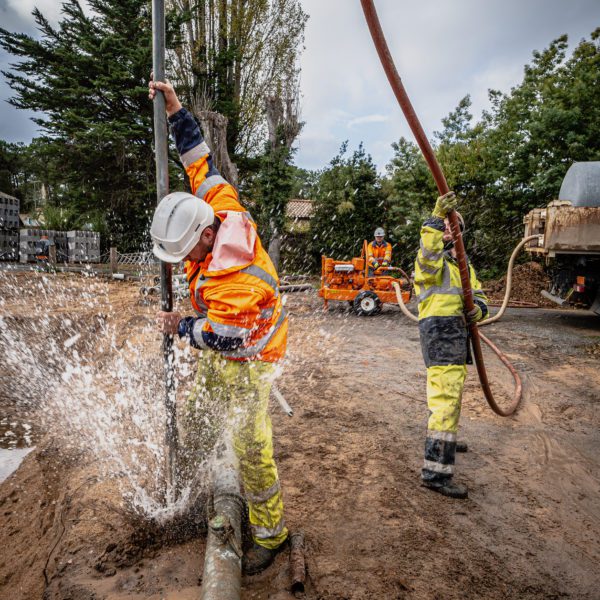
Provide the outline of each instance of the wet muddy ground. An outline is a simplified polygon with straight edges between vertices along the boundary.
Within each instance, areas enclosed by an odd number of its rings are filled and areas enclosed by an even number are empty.
[[[306,532],[309,599],[598,598],[597,570],[600,563],[600,372],[595,348],[600,340],[600,319],[587,313],[540,309],[509,309],[504,319],[484,330],[507,354],[524,379],[524,401],[516,417],[503,419],[493,414],[482,397],[474,368],[470,366],[463,404],[460,438],[469,443],[469,453],[457,456],[457,479],[469,485],[470,497],[465,502],[443,498],[418,485],[426,423],[425,376],[416,327],[391,306],[372,318],[357,317],[338,304],[325,315],[315,295],[291,294],[288,301],[291,318],[288,364],[278,385],[296,412],[291,419],[272,406],[276,452],[290,529]],[[0,485],[0,598],[7,600],[188,599],[199,597],[205,540],[201,534],[186,540],[131,520],[113,479],[103,479],[90,452],[44,436],[42,430],[37,449],[27,456],[19,470]],[[137,286],[123,282],[109,284],[107,306],[91,308],[84,297],[68,306],[69,318],[85,320],[99,312],[120,325],[122,338],[140,338],[139,325],[150,320],[154,307],[140,304]],[[266,573],[243,580],[243,599],[291,598],[287,558],[283,553]],[[492,386],[500,398],[510,396],[512,381],[503,367],[486,351]],[[1,308],[2,316],[22,317],[32,309],[11,290]],[[5,381],[0,394],[1,410],[15,418],[21,417]],[[79,288],[88,284],[80,276],[61,276],[60,285]],[[149,353],[159,353],[159,336],[149,335],[143,341]],[[59,315],[67,309],[50,305],[36,309]],[[26,288],[37,275],[23,275],[19,280]]]

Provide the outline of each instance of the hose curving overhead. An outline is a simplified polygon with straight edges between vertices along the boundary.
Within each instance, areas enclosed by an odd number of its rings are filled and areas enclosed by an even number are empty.
[[[440,195],[446,194],[450,191],[444,175],[412,105],[398,73],[388,47],[372,0],[361,0],[363,11],[376,49],[389,82],[433,176]],[[521,394],[520,383],[515,390],[515,396],[518,391],[518,399],[510,412],[502,411],[494,399],[489,383],[482,355],[480,334],[476,323],[468,325],[476,365],[482,389],[491,408],[498,414],[502,416],[507,416],[513,413],[520,402]],[[465,307],[467,312],[474,308],[473,294],[470,284],[466,254],[458,219],[455,211],[451,211],[448,216],[453,235],[460,275]]]

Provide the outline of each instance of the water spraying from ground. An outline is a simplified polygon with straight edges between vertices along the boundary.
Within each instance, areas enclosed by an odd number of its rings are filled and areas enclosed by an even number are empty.
[[[11,398],[17,415],[32,415],[43,434],[63,451],[81,454],[83,460],[95,461],[100,477],[113,479],[118,483],[124,509],[144,518],[163,523],[185,511],[205,485],[207,467],[195,472],[194,482],[181,480],[178,498],[167,488],[163,365],[160,350],[160,335],[155,332],[151,311],[146,320],[136,317],[132,323],[110,303],[107,284],[95,279],[82,278],[79,285],[65,285],[62,277],[40,275],[34,284],[24,288],[16,274],[0,273],[3,294],[0,306],[0,346],[4,358],[2,394]],[[186,381],[193,372],[194,364],[190,350],[175,346],[175,381]],[[73,307],[82,304],[82,299],[89,310],[73,314]],[[150,344],[155,344],[156,352],[147,351]]]

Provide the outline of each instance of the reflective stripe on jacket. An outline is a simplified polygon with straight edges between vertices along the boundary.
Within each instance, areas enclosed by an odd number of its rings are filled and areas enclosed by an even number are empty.
[[[375,241],[368,243],[367,252],[367,264],[372,266],[375,262],[380,263],[385,260],[389,263],[391,262],[392,252],[392,247],[390,243],[384,241],[380,244]]]
[[[464,312],[464,301],[458,265],[449,252],[444,251],[443,237],[445,226],[443,220],[433,216],[425,222],[421,230],[420,247],[415,264],[415,276],[414,283],[419,313],[419,327],[423,354],[426,366],[457,365],[464,364],[467,356],[467,333]],[[482,310],[483,319],[488,315],[487,300],[473,268],[469,263],[469,272],[474,301]]]
[[[282,303],[278,287],[278,277],[267,253],[257,239],[257,251],[254,261],[246,267],[224,273],[210,271],[211,254],[204,262],[197,277],[193,294],[197,305],[206,307],[206,319],[202,326],[202,332],[213,333],[222,338],[242,339],[242,344],[234,350],[222,352],[223,356],[235,360],[261,360],[274,363],[284,357],[286,346],[288,322]]]
[[[425,221],[421,230],[420,247],[415,264],[415,274],[414,283],[419,311],[419,319],[435,316],[464,316],[464,302],[458,265],[448,252],[444,252],[443,234],[445,225],[442,219],[433,217]],[[469,264],[470,281],[473,292],[474,301],[481,307],[485,317],[487,313],[487,299],[482,290],[473,267]]]
[[[285,355],[288,325],[278,288],[279,280],[276,271],[258,236],[252,236],[251,256],[242,262],[233,260],[228,267],[218,260],[219,270],[212,269],[213,254],[209,254],[203,264],[187,261],[185,265],[192,305],[198,314],[207,317],[202,326],[202,332],[224,338],[243,341],[235,350],[223,350],[222,355],[233,360],[260,360],[271,362],[280,360]],[[239,202],[237,192],[219,173],[213,164],[209,149],[192,115],[184,109],[169,118],[177,147],[189,178],[193,193],[211,205],[222,224],[215,240],[215,253],[230,213],[243,213],[243,217],[234,220],[239,228],[240,247],[248,241],[247,226],[256,230],[256,225],[250,215]],[[231,244],[235,240],[229,240],[231,256]]]

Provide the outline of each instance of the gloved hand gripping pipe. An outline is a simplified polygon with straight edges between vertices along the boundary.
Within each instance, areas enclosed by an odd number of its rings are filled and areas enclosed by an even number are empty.
[[[386,75],[408,123],[428,165],[441,196],[450,191],[444,175],[415,112],[397,71],[390,53],[372,0],[360,0],[370,32]],[[481,350],[480,336],[476,323],[470,323],[469,328],[476,365],[482,389],[487,400],[493,411],[502,416],[507,416],[513,413],[519,403],[521,395],[519,385],[515,391],[516,401],[508,412],[502,410],[496,403],[490,388]],[[455,211],[450,211],[448,218],[451,226],[457,257],[466,312],[471,311],[474,307],[473,294],[471,289],[466,255],[459,224]]]

